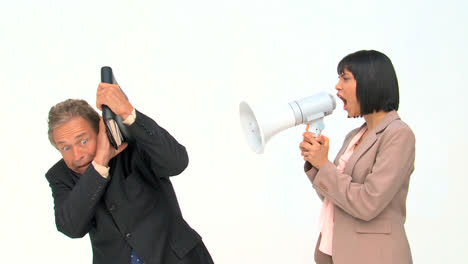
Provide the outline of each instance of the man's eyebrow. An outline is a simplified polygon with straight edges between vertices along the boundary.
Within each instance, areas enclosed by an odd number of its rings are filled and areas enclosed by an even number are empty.
[[[75,138],[75,139],[80,138],[84,136],[87,136],[89,134],[86,132],[82,132],[84,133],[78,134]]]

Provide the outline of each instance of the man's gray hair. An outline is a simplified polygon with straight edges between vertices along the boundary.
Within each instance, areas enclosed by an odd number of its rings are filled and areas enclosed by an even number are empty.
[[[58,127],[66,123],[75,117],[79,116],[87,120],[96,133],[100,132],[99,131],[99,125],[100,117],[98,113],[84,100],[80,99],[68,99],[64,101],[57,104],[50,109],[48,117],[48,134],[49,140],[54,147],[56,147],[53,137],[53,130]]]

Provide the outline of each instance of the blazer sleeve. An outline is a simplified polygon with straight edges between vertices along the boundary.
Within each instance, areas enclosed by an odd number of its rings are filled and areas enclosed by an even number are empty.
[[[92,220],[94,217],[96,206],[103,194],[106,186],[109,180],[101,176],[94,168],[91,163],[87,169],[75,185],[65,164],[59,167],[56,166],[47,172],[46,177],[48,180],[51,188],[54,201],[55,218],[57,229],[64,234],[72,238],[78,238],[82,237],[88,233],[91,227]]]
[[[133,139],[133,141],[129,144],[135,144],[137,152],[144,162],[151,170],[153,174],[159,177],[167,177],[177,175],[184,171],[188,164],[188,155],[184,146],[178,143],[176,139],[169,134],[165,129],[161,127],[153,120],[142,113],[136,110],[136,118],[134,123],[128,127]]]
[[[366,221],[370,221],[382,212],[391,201],[402,186],[405,181],[407,181],[414,168],[415,150],[415,137],[409,127],[404,126],[383,133],[380,144],[378,147],[376,156],[369,174],[365,178],[363,183],[352,182],[352,176],[342,173],[340,173],[335,165],[329,161],[324,164],[317,173],[313,181],[313,185],[317,192],[327,198],[349,214],[355,217]]]
[[[313,183],[314,180],[317,174],[318,170],[314,167],[307,161],[306,161],[304,165],[304,170],[307,176],[312,183]],[[325,197],[318,192],[317,193],[318,195],[321,200],[323,201],[324,198]]]
[[[313,183],[318,172],[318,169],[314,167],[307,161],[304,164],[304,170],[308,178],[312,184],[314,184]],[[361,129],[360,128],[356,129],[355,129],[349,133],[346,137],[344,141],[344,143],[335,160],[335,164],[336,164],[340,156],[341,156],[352,137]],[[323,202],[324,197],[320,192],[317,192],[317,193],[319,197]]]

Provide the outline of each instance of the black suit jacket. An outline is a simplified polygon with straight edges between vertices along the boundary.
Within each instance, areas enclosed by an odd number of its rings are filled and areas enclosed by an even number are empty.
[[[128,128],[135,140],[122,152],[109,162],[110,171],[108,179],[102,177],[91,164],[82,175],[77,175],[68,168],[62,158],[45,175],[51,187],[55,205],[55,218],[57,230],[72,238],[79,238],[89,233],[93,251],[93,263],[98,264],[110,263],[121,264],[130,264],[131,247],[146,264],[159,263],[177,263],[201,241],[201,237],[184,221],[169,176],[180,174],[188,164],[188,157],[184,146],[180,144],[165,130],[148,117],[137,111],[135,122]]]

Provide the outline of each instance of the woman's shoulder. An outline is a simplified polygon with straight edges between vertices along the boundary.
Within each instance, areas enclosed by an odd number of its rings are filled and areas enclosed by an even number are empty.
[[[390,122],[386,128],[382,131],[382,137],[385,138],[389,138],[398,137],[403,139],[407,139],[404,141],[411,142],[415,143],[415,135],[409,125],[398,117]]]
[[[386,130],[393,131],[400,131],[401,133],[405,132],[407,133],[414,134],[412,130],[409,125],[398,117],[390,122]]]

